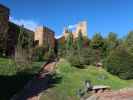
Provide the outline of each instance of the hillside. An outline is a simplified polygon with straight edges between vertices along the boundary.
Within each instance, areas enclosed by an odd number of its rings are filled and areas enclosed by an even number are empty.
[[[128,87],[133,87],[133,80],[124,80],[120,79],[117,77],[110,74],[103,69],[101,68],[97,68],[94,66],[87,66],[87,68],[85,69],[79,69],[72,66],[65,60],[63,59],[61,59],[58,64],[57,66],[57,70],[56,70],[58,74],[62,79],[59,83],[54,85],[55,86],[51,88],[44,92],[41,97],[40,100],[72,100],[76,100],[79,98],[76,95],[78,90],[83,88],[85,79],[86,80],[91,80],[92,84],[95,85],[107,85],[111,86],[113,90],[115,90]]]
[[[1,88],[0,93],[0,100],[9,100],[11,97],[22,89],[23,89],[24,85],[30,80],[31,80],[36,73],[40,70],[40,66],[45,62],[33,62],[32,65],[32,69],[28,70],[26,71],[28,72],[20,72],[22,73],[18,72],[20,73],[17,72],[17,68],[15,64],[14,60],[7,58],[0,58],[0,90]]]

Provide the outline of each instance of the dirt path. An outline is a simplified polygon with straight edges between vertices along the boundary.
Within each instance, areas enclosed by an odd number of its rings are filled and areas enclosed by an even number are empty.
[[[37,76],[36,76],[30,81],[28,83],[24,88],[21,93],[17,96],[14,97],[10,100],[39,100],[40,94],[42,91],[46,90],[49,86],[50,81],[52,78],[52,74],[56,65],[57,62],[53,61],[55,62],[50,62],[44,65],[43,66],[41,70],[40,71]]]

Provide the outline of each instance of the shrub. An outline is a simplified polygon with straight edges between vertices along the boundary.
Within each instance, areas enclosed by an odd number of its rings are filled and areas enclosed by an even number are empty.
[[[24,26],[21,26],[19,30],[17,41],[17,44],[15,46],[15,53],[14,57],[15,63],[17,67],[17,69],[19,72],[27,69],[31,69],[32,58],[33,52],[33,34],[29,34],[29,32],[25,31]]]
[[[72,64],[70,65],[76,66],[82,68],[85,66],[83,65],[87,65],[94,64],[95,58],[96,57],[92,54],[94,53],[92,49],[86,48],[82,48],[80,51],[76,50],[69,51],[69,54],[66,56],[67,60]]]
[[[111,74],[118,75],[120,78],[125,79],[132,79],[133,77],[133,72],[132,74],[133,70],[133,56],[128,52],[127,51],[124,47],[119,47],[117,48],[110,53],[105,62],[105,66],[108,72],[113,73]]]
[[[34,50],[34,58],[33,56],[34,60],[39,61],[43,61],[44,60],[44,56],[45,48],[43,47],[36,47]]]
[[[46,60],[46,61],[51,59],[51,60],[55,58],[56,56],[55,52],[53,48],[49,48],[48,51],[45,51],[44,60]]]

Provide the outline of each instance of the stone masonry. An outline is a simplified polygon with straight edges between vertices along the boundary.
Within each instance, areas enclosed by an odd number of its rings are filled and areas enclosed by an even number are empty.
[[[20,26],[15,24],[14,23],[9,21],[9,18],[10,12],[9,8],[6,7],[0,4],[0,39],[1,39],[6,42],[3,43],[2,41],[0,45],[1,47],[2,48],[6,49],[6,55],[11,56],[9,55],[14,55],[15,49],[17,42],[18,37],[20,32]],[[32,34],[34,36],[33,40],[35,43],[35,45],[37,41],[37,45],[40,46],[48,46],[52,48],[55,48],[55,43],[54,32],[50,29],[46,27],[41,26],[40,28],[40,26],[36,28],[35,32],[32,31],[28,29],[24,28],[24,31],[28,34]],[[2,36],[5,37],[7,38],[3,40]]]
[[[8,25],[9,17],[9,9],[6,7],[0,4],[0,33],[5,34],[3,33],[7,33],[8,29]]]
[[[17,39],[19,32],[20,26],[17,25],[9,21],[9,15],[10,13],[9,8],[6,7],[0,4],[0,34],[7,35],[8,41],[6,41],[8,50],[7,51],[9,54],[8,55],[12,54],[14,52],[15,46],[17,43]],[[42,46],[55,49],[56,42],[55,35],[54,31],[53,31],[47,27],[41,26],[40,26],[36,28],[35,32],[30,31],[29,29],[25,29],[27,33],[29,33],[33,34],[34,38],[35,45],[38,46]],[[78,23],[77,23],[74,28],[74,30],[69,27],[65,27],[63,34],[64,40],[66,40],[66,39],[68,35],[68,34],[72,33],[74,39],[76,39],[78,37],[79,33],[81,33],[83,37],[87,37],[87,23],[86,21],[82,21]]]
[[[68,34],[72,32],[73,38],[76,39],[81,31],[83,37],[87,37],[87,22],[86,21],[82,21],[82,22],[77,23],[79,24],[74,25],[75,27],[74,26],[75,30],[73,32],[73,29],[68,28],[70,27],[65,27],[64,30],[63,35],[64,33],[65,40],[67,38]]]
[[[37,27],[35,31],[34,38],[35,41],[38,46],[49,46],[51,48],[55,48],[55,43],[54,32],[50,29],[46,27],[42,26],[38,26],[40,27]]]

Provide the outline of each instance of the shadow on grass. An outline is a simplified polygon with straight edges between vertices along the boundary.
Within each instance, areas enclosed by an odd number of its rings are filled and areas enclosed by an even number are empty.
[[[19,92],[30,79],[32,79],[32,78],[34,75],[26,73],[17,73],[16,75],[10,76],[4,76],[0,75],[0,100],[9,100],[15,93]]]
[[[29,81],[27,85],[25,85],[24,89],[18,94],[14,97],[13,96],[12,100],[27,100],[29,98],[36,96],[40,95],[38,94],[40,93],[46,90],[46,89],[54,87],[55,85],[56,84],[60,82],[62,78],[59,76],[55,74],[50,75],[52,74],[48,74],[46,75],[42,78],[38,78],[38,76],[32,77],[34,78],[30,81]]]
[[[55,87],[53,86],[61,81],[61,77],[55,74],[51,75],[47,75],[43,78],[39,79],[38,80],[37,75],[33,74],[35,75],[28,73],[22,72],[20,73],[15,74],[17,75],[9,76],[0,76],[0,100],[10,100],[13,95],[16,95],[14,94],[19,93],[19,96],[14,100],[27,100],[25,99],[36,95],[37,95],[48,88]],[[20,92],[21,90],[21,94]],[[30,80],[32,81],[29,81]]]

